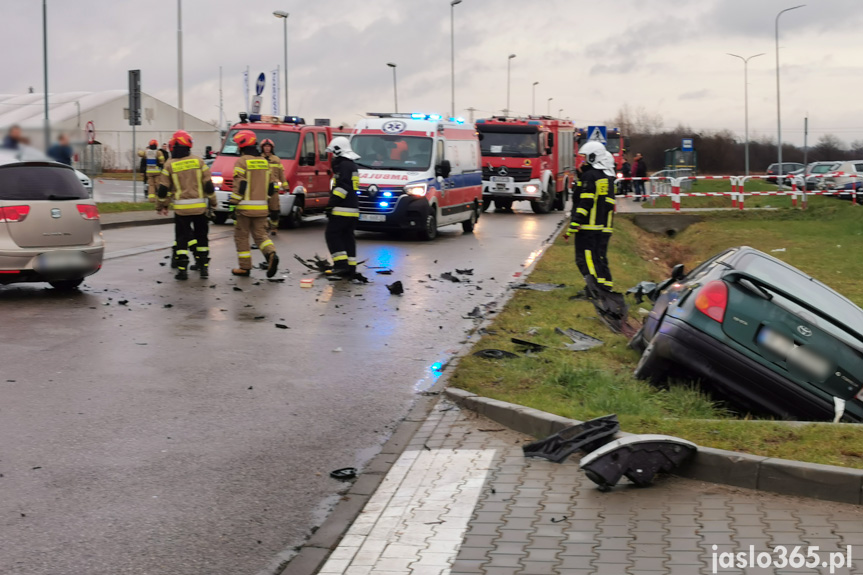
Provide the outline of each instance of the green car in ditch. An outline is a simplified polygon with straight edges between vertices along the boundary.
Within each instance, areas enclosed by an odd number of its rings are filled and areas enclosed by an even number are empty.
[[[678,265],[670,277],[650,294],[654,304],[641,330],[634,336],[630,346],[643,352],[635,373],[638,378],[659,381],[674,374],[693,378],[740,409],[787,419],[863,422],[863,310],[837,292],[786,263],[750,247],[734,247],[719,254],[687,273]]]

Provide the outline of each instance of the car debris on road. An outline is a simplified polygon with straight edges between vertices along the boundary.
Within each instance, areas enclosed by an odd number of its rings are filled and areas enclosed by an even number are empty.
[[[667,473],[671,472],[697,451],[697,444],[678,438],[662,435],[632,435],[614,441],[596,449],[581,459],[579,466],[590,480],[597,484],[600,490],[605,491],[611,489],[624,476],[637,486],[642,487],[650,485],[658,473]]]
[[[533,457],[544,458],[556,463],[561,463],[574,453],[579,452],[586,454],[612,441],[620,429],[619,423],[616,414],[611,414],[580,423],[563,430],[544,439],[522,446],[525,457]]]

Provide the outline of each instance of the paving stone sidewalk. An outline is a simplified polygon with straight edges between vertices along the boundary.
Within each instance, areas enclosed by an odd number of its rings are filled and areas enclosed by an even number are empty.
[[[770,552],[777,546],[798,546],[819,545],[821,558],[852,545],[853,569],[835,569],[835,574],[863,573],[863,507],[786,497],[676,478],[663,478],[652,487],[640,489],[624,483],[608,493],[599,492],[571,460],[561,465],[522,456],[521,445],[530,439],[443,401],[425,422],[319,573],[323,574],[368,575],[468,575],[581,575],[712,574],[713,553],[749,551]],[[829,568],[718,569],[720,573],[829,573]]]

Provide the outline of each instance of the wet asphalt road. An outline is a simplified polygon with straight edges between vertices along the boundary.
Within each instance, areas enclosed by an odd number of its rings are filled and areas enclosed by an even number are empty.
[[[371,266],[390,266],[396,273],[386,277],[364,270],[374,283],[363,286],[316,281],[313,290],[298,287],[303,269],[291,255],[326,255],[322,220],[296,231],[283,231],[277,240],[286,282],[270,284],[259,271],[252,279],[232,278],[228,271],[235,263],[232,238],[213,241],[212,279],[175,283],[161,251],[106,260],[103,271],[88,279],[81,294],[63,296],[41,286],[0,287],[2,366],[0,370],[0,573],[7,575],[194,575],[258,573],[320,523],[344,485],[327,477],[331,469],[362,465],[371,458],[421,390],[435,384],[430,366],[451,356],[473,322],[461,317],[478,305],[497,300],[513,276],[562,220],[558,212],[548,215],[486,213],[474,235],[463,235],[459,226],[446,227],[436,242],[426,243],[359,233],[359,254]],[[110,254],[125,254],[139,246],[165,245],[171,237],[171,225],[106,231]],[[476,268],[469,284],[428,280],[456,268]],[[384,284],[402,280],[407,291],[400,297],[390,296]],[[224,235],[232,228],[216,225],[210,235]]]
[[[135,201],[140,202],[146,201],[146,197],[147,189],[145,184],[138,180],[137,185],[137,194],[136,196],[132,181],[103,179],[97,177],[93,179],[94,200],[98,202],[131,202]]]

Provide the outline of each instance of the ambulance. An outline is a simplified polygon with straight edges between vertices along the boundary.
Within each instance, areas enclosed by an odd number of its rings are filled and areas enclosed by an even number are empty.
[[[372,231],[412,231],[422,240],[434,240],[440,227],[460,223],[465,233],[471,233],[481,213],[482,193],[482,174],[480,145],[475,129],[461,119],[445,119],[438,115],[421,114],[373,113],[356,124],[351,136],[352,149],[361,157],[356,162],[359,168],[359,215],[358,229]]]

